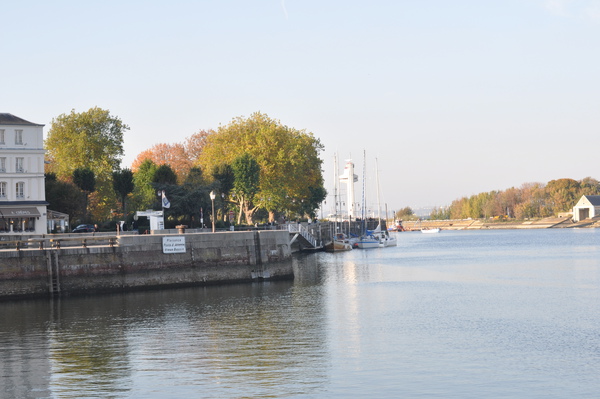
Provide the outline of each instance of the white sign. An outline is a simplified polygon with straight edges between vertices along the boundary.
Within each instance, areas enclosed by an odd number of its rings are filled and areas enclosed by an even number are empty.
[[[145,210],[147,211],[138,211],[136,212],[136,216],[143,216],[147,217],[152,216],[158,217],[163,216],[163,211]]]
[[[163,253],[185,253],[186,251],[185,236],[179,237],[164,237],[162,242],[163,246]]]

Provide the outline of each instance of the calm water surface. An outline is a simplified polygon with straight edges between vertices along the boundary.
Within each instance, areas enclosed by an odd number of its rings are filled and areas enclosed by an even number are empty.
[[[592,398],[600,396],[600,230],[444,231],[436,235],[398,233],[398,247],[355,251],[337,254],[319,253],[299,257],[296,262],[296,279],[292,282],[272,282],[230,286],[170,290],[101,296],[0,303],[0,391],[3,398],[254,398],[258,397],[488,398]]]

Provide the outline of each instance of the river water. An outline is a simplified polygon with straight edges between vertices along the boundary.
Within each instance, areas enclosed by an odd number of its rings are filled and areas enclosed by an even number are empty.
[[[553,229],[539,230],[443,231],[439,234],[398,233],[398,247],[302,255],[295,259],[295,281],[208,287],[0,303],[0,392],[2,398],[348,398],[592,398],[600,395],[600,229]]]

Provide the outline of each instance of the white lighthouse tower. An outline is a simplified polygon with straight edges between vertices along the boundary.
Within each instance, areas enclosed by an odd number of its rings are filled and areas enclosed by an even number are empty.
[[[355,204],[354,183],[358,181],[358,176],[354,172],[354,164],[352,160],[346,160],[344,172],[339,178],[340,183],[346,183],[347,201],[346,200],[348,216],[351,220],[356,217],[355,212]]]

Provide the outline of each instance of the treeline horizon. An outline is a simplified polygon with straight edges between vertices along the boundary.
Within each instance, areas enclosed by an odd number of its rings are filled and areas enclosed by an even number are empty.
[[[565,178],[550,181],[546,183],[525,183],[518,188],[513,187],[503,190],[484,192],[468,197],[464,197],[454,200],[450,206],[434,208],[430,215],[430,219],[438,220],[453,219],[464,219],[471,218],[475,219],[502,218],[524,219],[556,216],[560,213],[571,211],[573,207],[583,195],[600,195],[600,181],[591,177],[587,177],[580,180]]]

